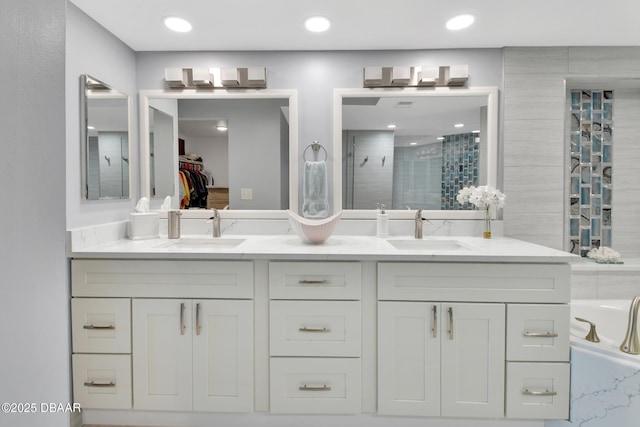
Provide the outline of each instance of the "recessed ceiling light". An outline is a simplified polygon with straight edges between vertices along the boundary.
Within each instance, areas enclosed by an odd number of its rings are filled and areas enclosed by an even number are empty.
[[[435,138],[440,141],[444,140],[446,138],[442,136],[440,137]]]
[[[454,127],[459,128],[465,127],[464,126],[464,124],[462,123],[458,123],[454,124]]]
[[[90,125],[88,125],[87,128],[89,130],[95,130],[95,127]]]
[[[308,18],[305,22],[305,26],[309,31],[314,32],[323,32],[329,29],[331,25],[331,23],[329,19],[323,16],[315,16]]]
[[[165,26],[171,30],[177,32],[187,32],[191,31],[192,27],[191,23],[182,18],[177,17],[173,16],[170,16],[163,19]]]
[[[410,145],[414,146],[417,145],[417,142],[410,142]]]
[[[216,126],[216,128],[218,131],[227,131],[228,129],[228,127],[224,125],[220,125]]]
[[[480,132],[480,130],[474,130],[470,133],[477,134],[481,133]]]
[[[397,128],[397,125],[394,124],[390,124],[386,126],[388,127],[386,128],[393,129]]]
[[[446,28],[450,30],[458,30],[466,28],[473,24],[475,17],[469,14],[462,14],[464,15],[459,15],[452,18],[446,23]]]

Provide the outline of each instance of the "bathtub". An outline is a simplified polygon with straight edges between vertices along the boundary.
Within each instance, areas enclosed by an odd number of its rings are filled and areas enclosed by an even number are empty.
[[[577,346],[610,355],[614,357],[636,362],[640,364],[640,355],[632,355],[622,352],[619,348],[625,337],[628,323],[628,314],[631,300],[572,300],[571,305],[571,344]],[[584,339],[589,331],[589,327],[587,323],[577,321],[574,317],[579,317],[590,321],[596,324],[596,330],[601,342],[597,343],[588,342]]]
[[[618,349],[626,334],[629,306],[632,299],[627,300],[572,300],[571,305],[571,406],[569,421],[554,421],[545,423],[546,427],[578,426],[583,427],[640,427],[640,355],[629,355]],[[584,338],[590,329],[588,324],[576,321],[575,316],[595,322],[601,342],[597,343],[588,342]]]

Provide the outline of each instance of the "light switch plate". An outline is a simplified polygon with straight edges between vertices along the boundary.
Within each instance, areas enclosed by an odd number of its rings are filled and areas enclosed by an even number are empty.
[[[250,188],[242,188],[241,190],[241,194],[240,196],[241,200],[252,200],[253,196],[252,195],[252,189]]]

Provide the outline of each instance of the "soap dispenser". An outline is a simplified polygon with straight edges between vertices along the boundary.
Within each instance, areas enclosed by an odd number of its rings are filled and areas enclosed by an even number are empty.
[[[376,237],[388,237],[389,233],[389,215],[385,211],[385,205],[378,202],[377,207],[378,211],[377,216],[377,226]]]

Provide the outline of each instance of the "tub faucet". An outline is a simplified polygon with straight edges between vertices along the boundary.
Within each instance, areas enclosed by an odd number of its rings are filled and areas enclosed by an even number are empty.
[[[415,224],[415,228],[414,237],[417,239],[422,239],[423,237],[423,222],[430,224],[430,221],[422,217],[422,209],[420,209],[416,211],[416,212],[414,220]]]
[[[634,297],[630,305],[627,332],[624,340],[620,347],[623,352],[636,355],[640,354],[640,343],[638,337],[638,316],[640,308],[640,295]]]
[[[221,236],[220,225],[220,215],[217,209],[213,209],[213,216],[208,219],[212,220],[213,224],[213,237],[219,237]]]

